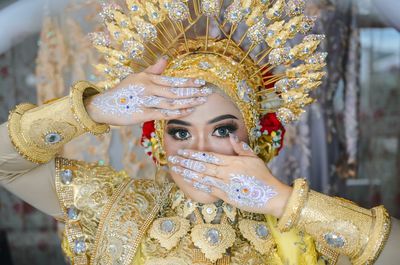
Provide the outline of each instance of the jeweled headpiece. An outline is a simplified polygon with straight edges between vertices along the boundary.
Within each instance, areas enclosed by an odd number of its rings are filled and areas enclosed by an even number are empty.
[[[111,4],[104,5],[101,15],[104,20],[106,31],[91,34],[92,41],[97,49],[104,54],[104,63],[96,66],[106,79],[98,85],[107,88],[114,86],[129,74],[141,71],[153,64],[162,56],[167,55],[171,59],[164,74],[172,76],[201,78],[219,87],[233,100],[241,111],[247,128],[251,147],[266,161],[270,160],[281,148],[284,130],[280,125],[273,130],[264,124],[286,124],[298,119],[305,106],[314,101],[309,96],[310,92],[321,84],[321,80],[325,73],[321,70],[325,65],[326,53],[316,52],[317,47],[324,36],[310,34],[295,43],[294,38],[299,34],[306,34],[314,26],[315,18],[304,15],[305,0],[215,0],[152,0],[148,1],[126,0],[126,6]],[[163,162],[162,145],[164,121],[157,121],[154,126],[155,131],[150,139],[144,139],[158,161]]]

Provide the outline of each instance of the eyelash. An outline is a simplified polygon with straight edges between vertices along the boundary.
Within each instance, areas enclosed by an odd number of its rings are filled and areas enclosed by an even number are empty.
[[[171,128],[167,130],[167,133],[172,136],[175,140],[182,141],[188,140],[190,136],[186,138],[183,139],[176,136],[176,134],[182,132],[187,132],[188,134],[188,130],[184,128]],[[213,136],[217,130],[220,129],[226,129],[231,133],[235,132],[238,128],[238,126],[234,123],[233,122],[231,123],[220,125],[213,130]],[[229,137],[229,134],[222,136],[215,135],[216,137],[221,138],[225,138]]]

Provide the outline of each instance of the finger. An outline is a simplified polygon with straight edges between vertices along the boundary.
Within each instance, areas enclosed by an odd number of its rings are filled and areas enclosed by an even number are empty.
[[[178,87],[200,87],[205,85],[206,84],[205,80],[201,79],[190,78],[182,77],[173,77],[161,75],[153,75],[149,75],[151,81],[156,84],[161,86]]]
[[[204,87],[200,88],[196,87],[168,87],[157,85],[152,85],[154,86],[149,86],[149,90],[151,95],[159,96],[167,98],[176,99],[193,98],[191,97],[207,96],[211,94],[212,94],[212,89],[208,87]]]
[[[158,75],[159,75],[164,71],[167,65],[167,59],[163,58],[160,58],[155,64],[150,66],[143,71],[147,73],[149,74]]]
[[[175,110],[165,109],[153,108],[155,109],[147,109],[147,113],[150,118],[151,116],[151,120],[165,120],[176,119],[184,117],[190,114],[194,111],[194,108],[179,109]]]
[[[178,156],[169,156],[168,159],[169,162],[174,165],[178,165],[184,168],[206,175],[222,178],[222,174],[220,177],[220,166],[215,165],[198,161],[190,159],[188,159]]]
[[[204,176],[200,181],[196,180],[192,180],[193,183],[199,182],[201,184],[209,187],[211,191],[211,194],[225,201],[227,200],[227,195],[225,190],[226,190],[227,183],[220,179],[209,176]]]
[[[185,158],[189,158],[195,160],[207,163],[218,165],[225,165],[224,160],[221,155],[209,152],[202,152],[185,149],[179,149],[178,152],[179,155]]]
[[[193,181],[198,181],[200,182],[202,178],[201,174],[200,174],[188,169],[186,169],[180,166],[173,166],[170,168],[172,172],[174,172],[183,177],[183,178],[186,182],[193,183]]]
[[[144,102],[143,105],[147,107],[152,107],[161,109],[172,110],[176,110],[190,108],[203,104],[207,101],[207,98],[205,97],[190,98],[184,99],[170,99],[157,96],[149,96],[144,98]]]
[[[239,140],[239,138],[235,135],[231,133],[229,134],[230,142],[235,152],[240,156],[248,156],[255,157],[256,155],[247,143],[244,142]]]

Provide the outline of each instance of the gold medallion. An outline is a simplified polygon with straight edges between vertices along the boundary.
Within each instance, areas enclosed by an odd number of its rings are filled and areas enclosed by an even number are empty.
[[[206,258],[213,262],[214,262],[218,259],[222,258],[227,249],[233,245],[236,236],[235,231],[230,225],[226,224],[199,224],[194,226],[191,232],[192,240],[195,246],[199,248],[205,255]]]
[[[206,223],[211,223],[215,218],[217,214],[217,208],[212,202],[211,204],[207,204],[203,205],[202,210],[201,212],[203,216]]]
[[[183,217],[185,218],[191,214],[195,210],[198,205],[197,203],[192,201],[192,200],[189,199],[184,202],[183,209]]]
[[[223,209],[226,215],[229,219],[230,221],[234,222],[236,215],[237,211],[236,208],[231,205],[226,203],[225,201],[223,204]]]
[[[238,224],[243,237],[247,239],[254,247],[257,251],[263,255],[269,253],[274,244],[274,242],[268,228],[267,222],[263,222],[255,221],[247,219],[241,219]]]
[[[160,243],[161,246],[168,250],[169,250],[176,246],[181,238],[187,234],[190,228],[190,224],[189,220],[175,216],[171,217],[160,218],[154,221],[149,231],[149,235]]]

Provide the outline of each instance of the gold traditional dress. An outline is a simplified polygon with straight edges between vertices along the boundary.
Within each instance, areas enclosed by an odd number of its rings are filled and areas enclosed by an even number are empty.
[[[142,70],[162,56],[168,55],[171,59],[163,75],[200,78],[215,85],[231,98],[241,111],[248,131],[250,147],[266,162],[276,155],[279,145],[274,132],[263,131],[260,121],[267,114],[274,113],[283,124],[296,120],[303,111],[304,106],[312,102],[308,93],[321,84],[326,54],[315,51],[324,36],[308,35],[294,46],[289,42],[299,33],[307,33],[315,20],[303,14],[305,2],[301,0],[240,0],[228,1],[206,0],[181,0],[149,1],[127,0],[125,6],[105,5],[102,13],[106,32],[92,34],[93,44],[104,56],[104,63],[95,67],[105,75],[105,81],[95,85],[80,81],[74,85],[69,96],[49,102],[39,107],[31,104],[21,104],[10,114],[7,132],[4,124],[0,128],[1,140],[5,147],[0,152],[0,179],[6,188],[65,223],[62,248],[72,264],[122,264],[131,265],[174,264],[336,264],[340,254],[348,256],[353,264],[371,264],[378,258],[390,233],[391,220],[382,206],[367,210],[342,199],[334,198],[309,190],[306,182],[300,179],[295,181],[293,192],[280,219],[241,211],[223,202],[205,205],[188,200],[173,183],[150,180],[133,180],[123,172],[116,172],[112,167],[54,157],[66,142],[86,132],[100,134],[108,131],[108,125],[95,123],[85,110],[84,99],[115,85],[128,75]],[[156,121],[154,135],[149,139],[153,156],[161,166],[166,163],[163,149],[163,133],[164,121]],[[392,241],[386,248],[389,252],[382,256],[382,261],[397,255]],[[28,185],[43,192],[40,199],[25,191]],[[394,239],[400,237],[396,224]],[[3,180],[12,178],[16,179],[9,183]]]

